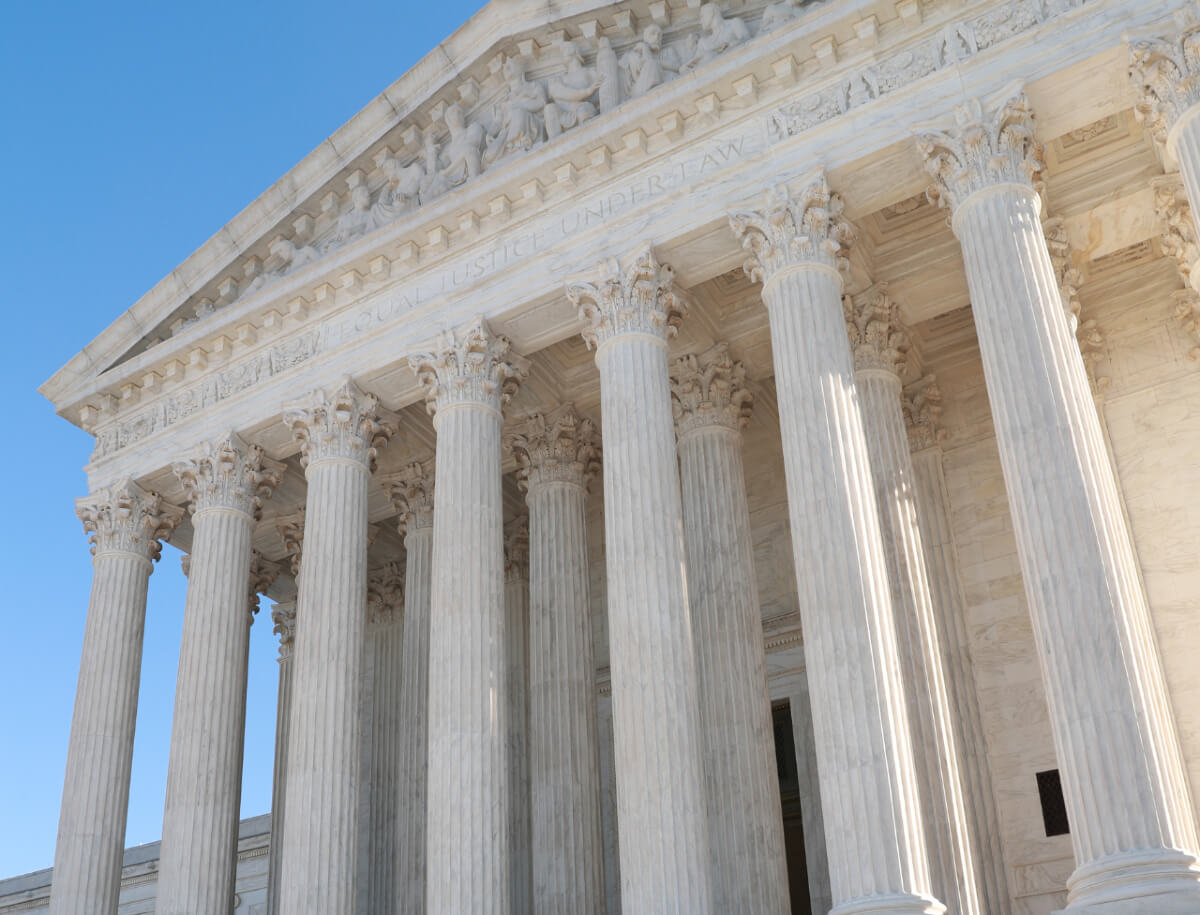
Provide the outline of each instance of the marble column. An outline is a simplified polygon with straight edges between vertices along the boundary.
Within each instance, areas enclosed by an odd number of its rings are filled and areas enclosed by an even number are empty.
[[[493,334],[481,317],[460,332],[442,334],[434,351],[410,356],[410,363],[425,391],[437,435],[435,502],[430,603],[426,881],[426,911],[431,915],[452,915],[463,912],[508,914],[511,910],[511,847],[508,832],[510,809],[507,763],[506,657],[501,482],[501,411],[527,370],[527,361],[511,352],[508,339]]]
[[[406,549],[404,609],[399,704],[400,753],[398,763],[396,898],[394,910],[399,913],[424,913],[429,658],[430,596],[433,537],[433,460],[414,462],[384,481],[399,517],[398,524]]]
[[[1097,907],[1112,913],[1144,911],[1152,894],[1157,913],[1200,908],[1200,871],[1196,823],[1153,628],[1082,358],[1067,322],[1040,220],[1041,202],[1034,183],[1042,168],[1032,114],[1023,95],[986,114],[977,102],[960,106],[955,130],[921,136],[919,143],[934,184],[930,194],[952,209],[952,226],[961,243],[988,394],[1051,716],[1077,865],[1068,883],[1070,909]]]
[[[976,885],[986,914],[1007,915],[1012,911],[1012,896],[1008,884],[992,778],[975,681],[958,560],[950,519],[951,504],[943,470],[942,434],[939,424],[941,394],[932,375],[925,377],[903,388],[903,405],[912,465],[912,491],[941,651],[951,717],[958,726],[960,774],[975,863]]]
[[[296,601],[275,603],[272,609],[273,632],[279,637],[278,664],[279,668],[270,832],[267,911],[268,915],[277,915],[279,908],[283,826],[286,806],[285,793],[288,741],[287,736],[291,702],[292,683],[291,658],[295,629]]]
[[[519,425],[512,442],[529,508],[529,757],[532,799],[533,912],[542,915],[570,912],[582,915],[600,915],[605,907],[595,675],[586,524],[588,485],[599,470],[599,439],[594,424],[567,404],[546,413],[532,414]]]
[[[678,465],[675,451],[666,346],[687,309],[683,296],[675,289],[671,268],[659,264],[648,245],[623,270],[614,260],[594,283],[569,284],[567,294],[579,310],[587,344],[595,349],[600,376],[605,455],[603,482],[608,609],[623,906],[626,911],[704,915],[712,909],[695,660],[686,589]]]
[[[262,503],[282,477],[283,465],[265,457],[261,448],[231,433],[214,442],[205,443],[195,456],[172,465],[191,504],[193,535],[167,777],[156,909],[162,915],[232,911],[233,904],[243,748],[250,618],[245,595],[251,571],[252,534]]]
[[[828,857],[826,846],[813,720],[806,670],[797,678],[789,692],[788,697],[797,767],[798,782],[801,796],[801,817],[810,903],[812,915],[828,915],[833,906]]]
[[[385,443],[395,427],[381,420],[376,396],[364,393],[349,378],[331,392],[318,390],[302,401],[284,408],[283,419],[300,442],[307,480],[302,586],[299,591],[293,661],[286,786],[287,812],[283,830],[280,911],[286,915],[316,912],[353,912],[357,900],[358,818],[361,742],[359,715],[365,617],[368,490],[377,447]]]
[[[606,682],[599,692],[597,703],[598,737],[600,756],[600,773],[605,889],[605,910],[608,915],[622,915],[617,810],[614,741],[611,690]]]
[[[99,490],[76,503],[76,512],[89,536],[93,558],[93,577],[69,744],[49,906],[54,915],[116,915],[120,886],[149,575],[161,552],[160,540],[168,538],[183,516],[183,511],[127,479],[107,489]]]
[[[742,456],[742,429],[749,420],[753,398],[745,385],[745,366],[733,360],[723,342],[698,355],[687,355],[671,363],[671,376],[680,463],[688,585],[695,644],[714,909],[723,912],[790,913],[781,806],[761,618]]]
[[[370,669],[369,755],[363,767],[364,791],[368,800],[365,825],[366,848],[360,850],[360,857],[366,859],[366,881],[363,910],[370,915],[385,915],[396,910],[400,864],[398,855],[400,782],[400,760],[404,738],[401,713],[404,565],[390,561],[368,575],[366,643],[365,650],[371,657],[364,665]]]
[[[531,803],[529,719],[529,660],[530,644],[529,519],[527,514],[521,514],[506,524],[504,531],[504,639],[507,663],[504,682],[506,698],[505,737],[509,800],[508,834],[511,863],[510,892],[513,914],[533,911],[532,812]]]
[[[934,615],[924,549],[916,517],[913,470],[903,412],[901,375],[905,368],[909,343],[906,329],[900,323],[899,309],[882,283],[843,300],[880,523],[892,599],[912,744],[918,751],[914,758],[932,890],[951,912],[978,915],[986,911],[975,883],[975,862],[960,771],[959,734],[950,708],[940,635]]]
[[[838,196],[830,193],[823,174],[794,197],[783,187],[770,191],[763,211],[731,214],[732,228],[751,254],[746,271],[763,285],[763,297],[769,313],[793,545],[808,670],[833,899],[838,915],[881,910],[910,913],[943,911],[931,894],[886,566],[841,299],[843,258],[854,238]],[[848,824],[870,824],[870,828],[850,828]]]
[[[1164,144],[1168,160],[1177,163],[1192,210],[1191,238],[1200,237],[1200,130],[1200,5],[1192,0],[1178,13],[1178,28],[1174,34],[1130,42],[1130,76],[1139,98],[1134,110],[1159,142]],[[1200,291],[1200,271],[1191,271],[1190,280],[1193,289]]]

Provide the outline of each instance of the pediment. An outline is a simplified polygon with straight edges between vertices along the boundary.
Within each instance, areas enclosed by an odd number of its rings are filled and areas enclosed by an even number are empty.
[[[750,0],[741,4],[636,0],[615,4],[583,0],[548,5],[534,0],[493,0],[258,198],[126,312],[42,387],[44,394],[60,406],[90,380],[253,295],[266,295],[290,276],[336,256],[339,250],[428,206],[494,170],[596,118],[615,117],[625,103],[654,92],[713,63],[721,54],[836,0]]]

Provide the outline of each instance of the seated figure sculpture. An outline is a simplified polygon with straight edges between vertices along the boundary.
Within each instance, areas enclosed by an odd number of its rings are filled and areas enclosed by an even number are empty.
[[[675,78],[681,68],[682,62],[678,53],[672,48],[663,46],[663,30],[658,24],[651,24],[644,29],[641,40],[621,57],[621,66],[628,80],[628,96],[632,98],[639,97],[659,85]]]
[[[528,150],[541,141],[543,137],[542,113],[546,107],[546,92],[540,84],[527,79],[524,61],[518,57],[509,57],[504,64],[504,74],[508,84],[508,91],[497,109],[498,131],[489,137],[483,157],[484,164],[489,165],[511,154]]]
[[[581,52],[574,42],[566,40],[559,45],[566,63],[566,71],[548,81],[548,91],[551,101],[545,106],[544,113],[547,137],[553,139],[564,131],[583,123],[596,115],[597,109],[590,100],[602,83],[594,73],[584,65]]]
[[[479,175],[482,170],[481,147],[483,140],[483,129],[478,123],[466,124],[462,108],[456,103],[446,109],[444,119],[450,134],[440,157],[443,164],[442,174],[449,187],[456,187]]]

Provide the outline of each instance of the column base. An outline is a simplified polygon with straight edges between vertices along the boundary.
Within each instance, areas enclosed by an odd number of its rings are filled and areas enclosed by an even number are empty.
[[[901,894],[880,894],[856,898],[839,904],[831,910],[830,915],[945,915],[946,907],[929,896],[899,893]]]
[[[1176,849],[1160,849],[1135,851],[1103,858],[1077,869],[1068,880],[1069,902],[1064,912],[1074,915],[1135,915],[1142,912],[1157,915],[1200,915],[1200,862],[1191,854]]]

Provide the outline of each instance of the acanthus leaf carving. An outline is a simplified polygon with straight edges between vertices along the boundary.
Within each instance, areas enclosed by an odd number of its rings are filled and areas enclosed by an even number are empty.
[[[211,509],[227,509],[242,512],[257,520],[261,518],[263,504],[283,477],[284,465],[267,457],[260,446],[246,443],[237,433],[232,431],[218,440],[203,443],[193,457],[173,463],[172,468],[184,488],[193,513]]]
[[[506,438],[506,443],[518,461],[518,479],[522,488],[533,489],[542,484],[564,482],[586,488],[600,471],[600,439],[595,424],[589,419],[580,415],[573,404],[567,403],[548,411],[528,414],[516,424]]]
[[[415,530],[432,529],[434,509],[434,459],[413,462],[382,480],[399,518],[400,533],[407,535]]]
[[[397,621],[403,613],[405,576],[405,568],[403,562],[389,561],[379,568],[369,571],[367,581],[367,622],[374,625],[388,625]]]
[[[905,370],[910,341],[907,331],[901,323],[899,305],[887,294],[887,283],[877,283],[860,294],[842,296],[850,345],[856,371],[875,370],[884,371],[901,377]]]
[[[777,185],[768,191],[763,209],[732,212],[729,217],[732,232],[750,254],[744,266],[745,273],[755,282],[766,282],[783,269],[805,264],[816,264],[842,272],[848,267],[847,253],[857,237],[852,226],[843,216],[844,205],[840,195],[831,191],[823,172],[796,196],[784,185]]]
[[[184,516],[184,509],[166,502],[159,494],[145,490],[129,478],[112,486],[76,501],[76,512],[88,537],[92,556],[113,552],[133,553],[150,561],[157,561],[161,554],[161,541],[167,540]]]
[[[427,408],[430,415],[436,415],[437,411],[454,404],[469,403],[490,407],[498,411],[510,400],[529,371],[529,361],[514,352],[507,337],[493,333],[484,317],[478,317],[459,332],[443,331],[432,350],[411,354],[408,362],[425,394]]]
[[[937,446],[946,438],[946,433],[941,424],[942,404],[942,394],[938,386],[934,375],[930,374],[904,387],[902,394],[902,406],[909,438],[910,451],[916,452]]]
[[[1043,222],[1043,229],[1059,288],[1061,300],[1071,332],[1075,336],[1093,391],[1102,391],[1109,386],[1111,379],[1100,371],[1100,362],[1106,358],[1106,340],[1095,319],[1081,319],[1082,303],[1079,297],[1079,288],[1085,280],[1082,271],[1075,266],[1074,249],[1071,245],[1065,219],[1059,217],[1050,217]]]
[[[273,633],[279,637],[279,660],[283,661],[290,657],[295,635],[296,615],[296,600],[286,602],[278,602],[274,604],[271,613],[273,625]]]
[[[305,508],[301,507],[293,515],[278,519],[276,523],[276,528],[286,553],[290,558],[290,570],[293,577],[298,579],[300,570],[303,547],[305,519]]]
[[[1180,174],[1176,172],[1152,179],[1151,184],[1154,194],[1154,204],[1161,231],[1160,242],[1164,254],[1174,259],[1178,270],[1185,284],[1189,283],[1194,266],[1200,258],[1200,246],[1197,242],[1196,229],[1192,211]]]
[[[251,555],[251,562],[248,589],[248,609],[251,619],[258,613],[260,608],[259,595],[265,594],[277,578],[281,571],[278,564],[265,559],[256,549]]]
[[[1200,102],[1200,3],[1190,0],[1187,6],[1178,12],[1178,34],[1131,41],[1129,73],[1133,86],[1140,96],[1133,111],[1160,142],[1166,143],[1170,132],[1185,112]]]
[[[378,449],[386,444],[396,432],[395,417],[379,407],[377,396],[362,391],[348,376],[338,387],[330,392],[318,389],[303,400],[286,406],[283,411],[283,421],[301,443],[301,464],[306,467],[325,459],[339,459],[359,462],[373,472]]]
[[[1176,292],[1173,296],[1175,317],[1181,328],[1191,339],[1194,345],[1188,350],[1188,358],[1192,361],[1200,361],[1200,294],[1191,288]]]
[[[520,514],[504,525],[503,535],[504,573],[505,581],[527,579],[529,571],[529,514]]]
[[[690,309],[689,300],[675,285],[673,268],[659,262],[650,244],[646,242],[624,268],[615,257],[597,267],[597,282],[569,282],[566,287],[567,296],[576,309],[584,325],[581,333],[588,348],[595,349],[615,337],[627,334],[644,334],[667,340],[675,334],[679,325]]]
[[[752,414],[753,394],[747,389],[745,365],[731,357],[728,343],[720,342],[701,353],[684,355],[673,361],[670,370],[673,412],[679,438],[696,429],[717,426],[739,431],[747,425]]]

